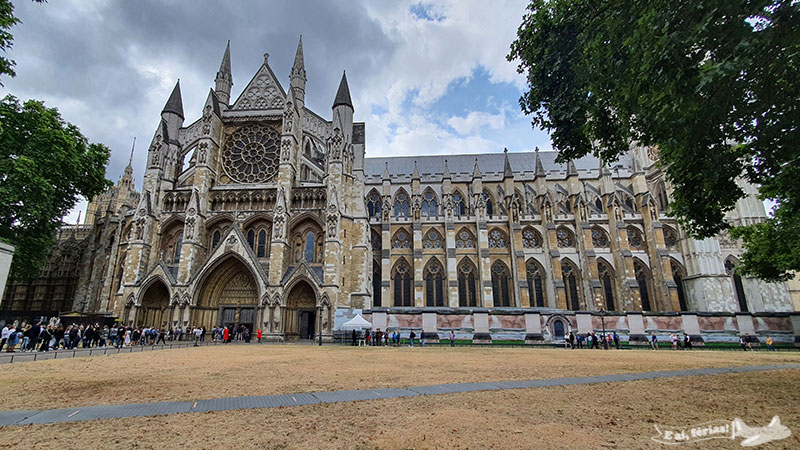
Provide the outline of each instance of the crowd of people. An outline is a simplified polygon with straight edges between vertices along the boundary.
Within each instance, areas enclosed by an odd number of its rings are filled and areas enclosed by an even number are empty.
[[[351,335],[351,345],[356,346],[362,344],[368,346],[400,346],[402,342],[405,345],[404,339],[402,338],[399,330],[389,331],[383,331],[379,328],[360,331],[361,330],[352,330]],[[411,330],[409,334],[407,342],[410,347],[414,347],[414,344],[418,337],[415,331]],[[451,348],[455,346],[455,333],[451,330],[448,336]],[[419,344],[424,347],[426,344],[426,339],[424,333],[419,334]]]
[[[205,327],[184,328],[180,327],[133,327],[114,324],[110,326],[95,324],[84,325],[72,324],[65,327],[59,322],[52,322],[46,325],[41,322],[4,325],[0,334],[0,352],[28,352],[64,349],[141,346],[165,344],[180,341],[193,340],[196,346],[205,341],[207,332]],[[251,342],[251,332],[245,325],[239,327],[227,326],[212,327],[211,338],[214,343],[228,343],[234,341]],[[256,333],[257,341],[261,342],[262,332],[259,328]]]

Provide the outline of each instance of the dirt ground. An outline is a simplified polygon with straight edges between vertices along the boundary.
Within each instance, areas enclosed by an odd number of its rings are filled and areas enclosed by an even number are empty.
[[[789,438],[759,446],[764,449],[800,449],[800,370],[784,370],[771,372],[721,375],[619,383],[458,394],[335,404],[310,405],[302,407],[185,414],[147,418],[120,419],[79,423],[0,428],[0,448],[169,448],[216,449],[220,448],[309,449],[636,449],[700,448],[725,449],[741,448],[738,441],[718,439],[678,446],[667,446],[650,440],[656,434],[654,425],[689,426],[713,420],[741,418],[750,426],[765,426],[775,414],[794,432]]]
[[[614,351],[513,348],[436,347],[412,348],[257,345],[242,345],[178,349],[139,353],[19,363],[0,366],[0,396],[4,410],[49,409],[71,406],[168,401],[183,401],[225,397],[387,387],[402,387],[440,383],[532,379],[722,366],[800,362],[800,353],[791,352],[671,351],[630,350]]]

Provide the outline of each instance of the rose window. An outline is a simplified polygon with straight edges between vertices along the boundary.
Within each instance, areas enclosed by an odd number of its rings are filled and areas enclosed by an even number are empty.
[[[279,160],[279,153],[280,135],[275,128],[251,125],[238,128],[228,137],[222,155],[222,165],[227,175],[233,180],[240,183],[252,183],[265,182],[274,176],[277,171]]]

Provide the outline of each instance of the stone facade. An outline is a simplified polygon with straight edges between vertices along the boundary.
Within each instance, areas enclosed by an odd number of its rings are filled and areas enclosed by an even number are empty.
[[[671,189],[658,165],[655,149],[635,148],[617,162],[606,164],[592,156],[560,165],[553,152],[366,158],[364,123],[355,122],[347,78],[343,75],[328,119],[305,107],[306,76],[301,40],[290,72],[288,92],[278,81],[265,54],[263,63],[236,100],[232,95],[229,45],[198,120],[185,125],[180,86],[176,85],[163,110],[147,152],[147,167],[141,193],[134,191],[130,166],[114,188],[90,202],[84,225],[62,230],[53,260],[67,248],[80,249],[70,276],[71,311],[117,318],[130,325],[242,325],[263,330],[268,339],[332,338],[337,325],[360,310],[386,327],[437,327],[440,322],[472,330],[477,339],[492,339],[493,330],[518,330],[522,336],[549,338],[548,328],[559,317],[575,317],[582,311],[642,311],[783,312],[793,310],[788,287],[737,276],[736,267],[742,244],[723,237],[694,241],[666,214]],[[753,223],[765,218],[764,208],[749,185],[748,195],[727,218],[734,223]],[[20,285],[6,294],[2,310],[23,310],[40,292]],[[442,316],[442,307],[467,313]],[[500,310],[518,311],[503,319]],[[564,321],[577,328],[580,321]]]

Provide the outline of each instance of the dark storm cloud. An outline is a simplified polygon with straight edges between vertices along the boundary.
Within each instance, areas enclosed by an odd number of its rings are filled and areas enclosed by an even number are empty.
[[[134,170],[139,183],[144,166],[144,148],[149,142],[160,111],[175,80],[163,80],[160,68],[181,80],[187,124],[196,119],[214,79],[227,39],[231,40],[234,99],[247,84],[263,60],[263,53],[270,52],[270,65],[286,89],[299,34],[303,35],[308,82],[306,96],[308,106],[325,117],[330,116],[330,107],[343,69],[347,69],[352,91],[357,91],[359,84],[394,52],[394,45],[358,2],[346,1],[298,1],[286,2],[224,1],[54,1],[42,5],[28,1],[17,0],[15,13],[24,22],[14,28],[15,44],[10,56],[17,61],[17,78],[5,80],[4,93],[46,100],[48,105],[58,107],[66,120],[78,125],[90,140],[102,142],[112,148],[112,158],[106,175],[115,180],[126,164],[132,135],[139,141]]]

